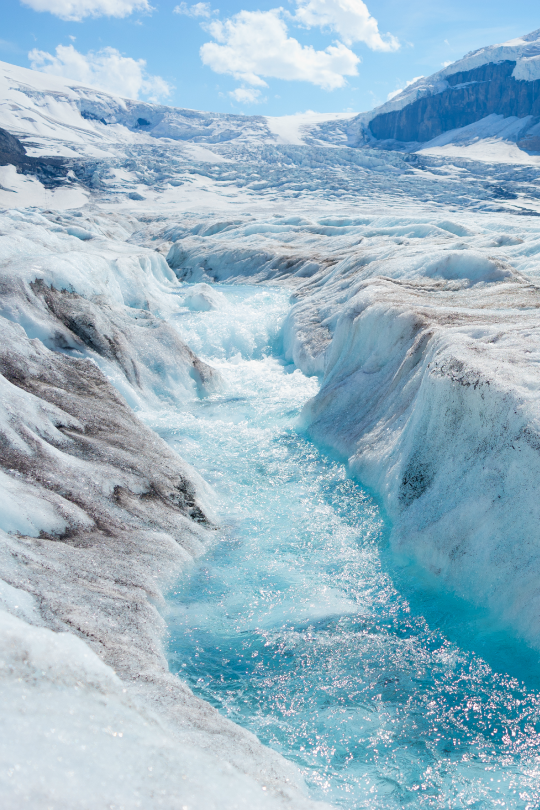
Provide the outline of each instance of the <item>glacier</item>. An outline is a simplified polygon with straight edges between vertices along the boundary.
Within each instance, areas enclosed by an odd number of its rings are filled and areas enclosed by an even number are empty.
[[[537,801],[536,675],[540,638],[538,504],[540,430],[538,409],[539,155],[534,150],[538,116],[502,109],[421,142],[373,137],[376,116],[410,113],[417,101],[453,93],[448,78],[472,70],[495,71],[512,61],[512,82],[536,83],[537,33],[469,56],[368,114],[304,115],[276,119],[203,113],[120,99],[78,83],[0,64],[1,463],[0,634],[5,736],[0,755],[3,806],[16,807],[295,808],[373,806],[524,806]],[[282,664],[298,647],[323,685],[325,649],[341,672],[328,688],[329,719],[306,754],[306,729],[324,714],[325,701],[274,720],[301,683],[310,696],[314,684]],[[359,702],[378,706],[376,722],[356,708],[333,757],[334,709],[378,656],[382,663]],[[240,636],[255,661],[266,662],[269,681],[261,686],[255,665],[245,670],[246,692],[238,692],[216,650],[227,644],[235,662]],[[457,689],[455,712],[443,696],[459,682],[478,692],[478,722],[469,719],[467,688]],[[366,761],[344,773],[356,736],[362,736]],[[413,692],[392,686],[426,670],[428,687]],[[421,713],[431,716],[413,753],[404,753]],[[394,750],[390,743],[401,703],[407,707]],[[266,587],[268,571],[282,584]]]

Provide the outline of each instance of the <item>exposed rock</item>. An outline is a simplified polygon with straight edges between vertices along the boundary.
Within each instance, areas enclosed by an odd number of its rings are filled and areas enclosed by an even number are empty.
[[[540,137],[536,136],[528,136],[517,142],[517,146],[525,151],[540,152]]]
[[[45,187],[54,187],[62,184],[70,169],[68,162],[60,158],[36,158],[28,156],[25,148],[20,140],[4,129],[0,128],[0,166],[14,165],[19,173],[37,175]]]
[[[515,116],[519,118],[540,116],[540,81],[519,81],[511,76],[517,62],[504,61],[499,63],[489,63],[469,71],[459,72],[447,77],[448,89],[416,100],[400,109],[378,115],[371,120],[369,127],[374,137],[381,140],[390,139],[406,142],[426,142],[447,131],[469,125],[494,113],[506,117]]]
[[[4,129],[0,128],[0,166],[11,164],[17,165],[27,160],[25,149],[19,140]]]

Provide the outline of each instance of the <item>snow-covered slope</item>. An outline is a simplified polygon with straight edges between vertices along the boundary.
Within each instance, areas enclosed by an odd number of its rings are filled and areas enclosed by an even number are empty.
[[[294,144],[303,143],[310,130],[324,121],[347,120],[354,114],[325,114],[309,113],[281,118],[213,113],[171,107],[126,99],[89,87],[77,82],[0,62],[0,126],[15,135],[32,141],[31,155],[51,154],[69,157],[103,157],[116,155],[121,145],[151,143],[154,138],[193,143],[216,144],[237,141],[241,143],[267,143]]]
[[[364,120],[370,121],[382,114],[401,110],[406,106],[423,97],[440,94],[450,87],[468,83],[465,74],[490,66],[503,66],[512,78],[518,81],[534,82],[540,78],[540,29],[505,43],[488,46],[469,53],[464,57],[428,77],[422,77],[395,96],[384,105],[363,116]],[[487,70],[485,76],[475,78],[471,81],[489,81],[489,74]],[[504,63],[514,63],[511,68]]]
[[[216,143],[238,138],[272,139],[264,117],[258,117],[207,113],[190,110],[184,110],[121,98],[83,85],[77,82],[10,65],[0,62],[0,126],[19,136],[31,137],[38,144],[33,150],[70,156],[97,157],[114,154],[116,144],[147,143],[149,136],[184,141]]]

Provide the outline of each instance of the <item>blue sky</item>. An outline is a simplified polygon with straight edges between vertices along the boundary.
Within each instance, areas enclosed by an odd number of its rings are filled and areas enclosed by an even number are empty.
[[[24,0],[2,0],[2,25],[0,29],[0,60],[77,79],[126,95],[197,109],[254,114],[281,115],[309,110],[320,112],[363,111],[385,101],[389,94],[419,75],[428,75],[471,50],[518,36],[540,27],[540,8],[529,0],[473,0],[439,4],[425,0],[325,0],[290,0],[281,7],[270,0],[183,2],[176,0]]]

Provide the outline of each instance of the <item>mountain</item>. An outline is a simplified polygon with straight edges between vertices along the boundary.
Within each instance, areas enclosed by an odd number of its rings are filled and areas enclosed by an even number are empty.
[[[309,113],[280,117],[234,115],[176,108],[118,97],[73,81],[0,63],[0,89],[4,102],[0,107],[0,126],[26,143],[31,157],[48,156],[95,159],[117,156],[130,148],[165,140],[203,148],[217,146],[258,147],[287,145],[394,149],[412,151],[447,148],[449,144],[459,144],[463,150],[476,143],[469,157],[482,157],[477,142],[492,139],[514,145],[511,162],[528,162],[528,152],[540,152],[540,33],[539,29],[516,39],[477,50],[429,77],[422,77],[386,103],[368,112],[333,114]],[[489,151],[489,159],[509,160],[508,148]],[[195,150],[190,155],[204,159],[212,156]]]
[[[33,149],[68,157],[80,156],[95,157],[110,154],[115,145],[151,143],[155,138],[195,144],[222,144],[230,142],[264,144],[303,143],[302,132],[323,122],[353,118],[351,113],[335,114],[309,113],[279,118],[206,112],[178,108],[123,98],[85,85],[81,83],[0,62],[0,92],[3,102],[0,106],[0,127],[23,139],[31,139]]]
[[[540,29],[534,32],[502,44],[486,47],[470,53],[463,58],[429,77],[420,79],[382,106],[353,120],[350,140],[356,145],[384,141],[410,142],[424,144],[446,133],[469,127],[490,118],[482,132],[483,137],[496,136],[504,132],[504,139],[516,142],[522,150],[540,151]],[[354,128],[360,129],[360,137],[354,137]],[[471,136],[478,135],[476,130]]]

